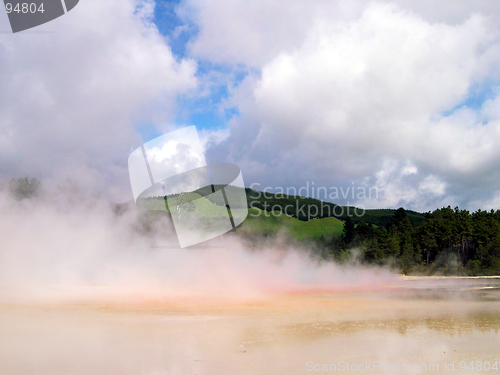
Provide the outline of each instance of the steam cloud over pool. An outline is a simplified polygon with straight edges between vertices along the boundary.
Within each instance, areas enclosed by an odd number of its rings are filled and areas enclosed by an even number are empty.
[[[383,366],[420,366],[418,373],[431,366],[440,374],[452,363],[457,371],[463,363],[497,364],[500,325],[498,283],[497,279],[401,279],[383,268],[364,268],[356,265],[344,266],[317,260],[305,249],[283,247],[278,241],[275,245],[250,250],[231,233],[204,247],[180,249],[166,217],[148,222],[142,213],[130,208],[122,212],[104,201],[64,195],[48,199],[14,201],[4,193],[0,197],[0,337],[0,374],[266,374],[302,374],[334,366],[370,365],[373,373],[387,373]]]

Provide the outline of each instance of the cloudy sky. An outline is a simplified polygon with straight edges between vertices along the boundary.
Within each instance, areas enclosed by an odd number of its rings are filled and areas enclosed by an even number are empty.
[[[500,207],[500,3],[496,0],[405,1],[231,0],[141,1],[137,0],[80,0],[79,5],[63,17],[28,31],[12,35],[5,10],[0,8],[0,180],[5,182],[12,177],[35,177],[51,183],[70,178],[118,202],[133,199],[127,169],[128,154],[142,143],[174,129],[196,124],[204,143],[208,162],[231,162],[240,166],[247,186],[283,188],[311,186],[331,188],[377,188],[378,195],[367,199],[335,199],[336,203],[362,204],[367,207],[403,207],[424,211],[451,204],[470,209]]]

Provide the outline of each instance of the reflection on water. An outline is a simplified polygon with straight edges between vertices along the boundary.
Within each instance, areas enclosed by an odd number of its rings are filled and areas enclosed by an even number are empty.
[[[455,317],[435,318],[406,319],[374,321],[352,321],[335,323],[329,322],[321,322],[304,324],[298,323],[299,324],[281,326],[277,329],[280,333],[292,336],[298,336],[314,338],[340,334],[346,334],[371,331],[376,330],[392,330],[402,334],[410,334],[418,329],[425,328],[429,330],[449,335],[470,333],[475,330],[481,332],[498,332],[500,325],[500,315],[486,314],[480,314],[459,318]]]
[[[467,279],[409,278],[401,285],[390,287],[385,291],[376,293],[326,294],[298,293],[241,301],[198,299],[157,300],[116,304],[89,301],[69,304],[0,304],[0,374],[278,374],[304,374],[314,372],[314,365],[346,363],[374,363],[420,365],[436,365],[437,373],[446,373],[444,366],[454,364],[454,372],[460,372],[460,362],[500,362],[500,279]],[[386,369],[376,368],[365,373],[395,373]],[[415,373],[427,372],[420,368]]]
[[[462,278],[458,277],[406,277],[405,284],[398,288],[402,293],[395,293],[394,296],[398,298],[406,298],[443,299],[462,299],[490,301],[500,301],[500,277],[466,277]]]

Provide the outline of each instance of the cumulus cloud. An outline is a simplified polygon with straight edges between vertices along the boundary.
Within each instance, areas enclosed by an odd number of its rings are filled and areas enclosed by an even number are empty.
[[[225,129],[205,129],[201,137],[209,161],[227,161],[240,165],[248,182],[259,182],[263,186],[304,186],[308,181],[325,186],[370,185],[382,189],[378,202],[358,202],[379,207],[398,205],[421,210],[440,204],[457,204],[472,209],[494,203],[500,178],[499,168],[500,114],[498,103],[500,43],[500,7],[496,1],[453,1],[447,2],[394,0],[390,1],[255,1],[249,2],[184,0],[175,10],[183,22],[170,36],[161,36],[153,22],[154,1],[114,0],[103,2],[87,0],[68,14],[38,29],[54,33],[0,34],[0,175],[4,178],[25,175],[50,178],[77,177],[88,186],[119,199],[131,199],[126,163],[128,153],[142,141],[134,128],[154,123],[160,131],[172,131],[176,114],[186,112],[178,96],[211,97],[214,113],[235,113]],[[185,55],[174,57],[169,46],[183,27],[197,31],[187,43]],[[216,93],[221,86],[226,86],[229,97],[222,99]],[[0,25],[7,25],[6,14],[0,13]],[[402,173],[410,164],[415,173]]]
[[[182,3],[178,11],[181,16],[200,27],[198,37],[189,44],[190,53],[198,58],[225,64],[244,64],[258,68],[281,52],[293,49],[306,37],[311,20],[322,14],[338,19],[339,8],[344,16],[348,13],[355,13],[356,5],[351,5],[344,1],[333,3],[328,8],[319,2],[308,2],[299,0],[285,1],[276,0],[244,2],[225,0],[220,0],[209,2],[194,0],[188,0]]]
[[[71,177],[79,180],[94,190],[111,195],[115,199],[130,199],[131,195],[128,181],[127,164],[128,153],[139,144],[140,138],[133,126],[151,121],[158,123],[170,119],[176,96],[197,87],[196,63],[189,59],[176,60],[169,47],[152,22],[153,1],[116,0],[102,1],[86,0],[68,14],[30,32],[16,34],[0,33],[0,173],[3,178],[26,175],[52,179]],[[6,13],[0,12],[2,29],[8,29]]]
[[[499,128],[496,93],[478,109],[465,105],[475,91],[494,91],[499,78],[498,63],[500,56],[497,20],[500,7],[491,1],[475,6],[460,3],[450,16],[446,11],[452,3],[440,4],[436,13],[426,1],[417,6],[404,1],[393,3],[371,2],[337,2],[333,5],[305,2],[270,3],[256,2],[249,6],[238,3],[224,7],[225,22],[217,14],[226,1],[211,2],[210,9],[191,0],[189,6],[198,5],[195,18],[201,28],[199,36],[191,45],[192,55],[257,68],[232,90],[229,106],[238,107],[239,115],[230,122],[231,135],[223,146],[211,152],[226,157],[248,169],[250,179],[276,186],[305,184],[308,179],[327,186],[378,181],[381,175],[391,175],[393,168],[385,161],[392,160],[402,165],[409,161],[415,168],[411,183],[412,194],[404,184],[385,191],[386,200],[378,203],[387,206],[404,203],[412,209],[425,209],[437,203],[469,205],[469,191],[481,187],[484,201],[494,195],[499,181]],[[395,187],[400,179],[388,181]]]
[[[363,191],[372,191],[373,193],[367,196],[362,203],[365,208],[406,207],[417,207],[421,211],[431,211],[437,207],[457,204],[456,199],[445,195],[447,184],[435,175],[429,174],[425,177],[420,176],[417,167],[408,160],[404,162],[388,158],[383,161],[382,168],[376,172],[374,178],[369,178],[360,184]]]

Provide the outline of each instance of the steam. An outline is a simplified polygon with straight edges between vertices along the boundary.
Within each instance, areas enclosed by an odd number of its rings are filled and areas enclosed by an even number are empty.
[[[343,266],[315,259],[307,249],[287,246],[279,241],[251,249],[234,235],[227,234],[197,248],[180,249],[170,221],[167,217],[140,211],[130,204],[127,210],[95,197],[87,197],[78,189],[60,189],[57,194],[47,194],[36,199],[17,200],[4,193],[0,194],[0,361],[5,373],[74,374],[235,374],[274,373],[303,374],[307,363],[319,364],[346,361],[353,363],[437,363],[441,372],[445,363],[473,360],[491,361],[498,352],[498,300],[482,302],[458,300],[424,300],[407,295],[406,291],[385,294],[343,293],[382,290],[387,286],[399,283],[399,279],[383,268],[364,268],[355,265]],[[415,279],[415,287],[422,287],[422,282]],[[330,292],[328,296],[316,292]]]
[[[272,245],[260,250],[249,250],[235,234],[222,236],[204,246],[180,250],[172,224],[164,215],[149,220],[150,213],[140,211],[132,204],[119,208],[99,198],[83,196],[78,189],[59,189],[56,194],[47,194],[37,199],[16,200],[5,192],[0,193],[0,301],[94,300],[111,301],[157,300],[182,296],[237,299],[262,298],[278,293],[325,291],[331,292],[376,290],[397,282],[397,278],[384,269],[353,267],[344,267],[331,262],[320,262],[303,249],[291,248],[278,250]]]

